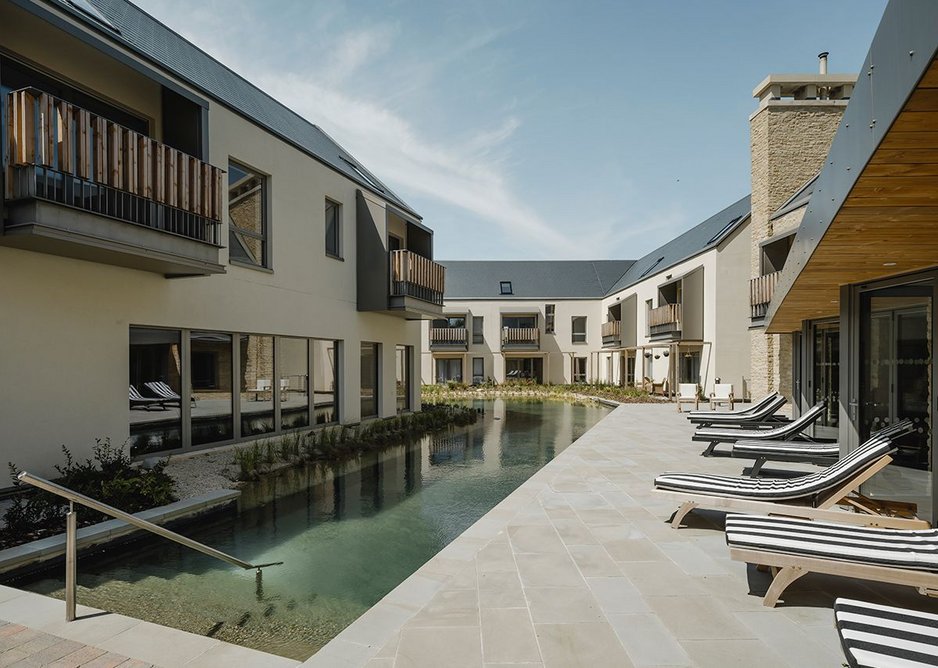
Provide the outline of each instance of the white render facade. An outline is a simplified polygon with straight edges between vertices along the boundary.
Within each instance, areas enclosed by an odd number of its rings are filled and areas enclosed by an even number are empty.
[[[146,57],[105,17],[88,17],[55,2],[0,2],[0,73],[5,182],[0,257],[5,327],[0,328],[0,419],[5,427],[0,459],[41,475],[52,474],[63,444],[83,460],[99,437],[129,444],[133,456],[161,455],[270,436],[323,424],[348,424],[419,408],[419,319],[441,313],[443,268],[432,262],[432,233],[412,210],[327,136],[128,4],[127,13],[173,48],[185,50],[250,101],[259,99],[264,118],[237,106],[229,90],[216,94],[211,81],[189,79],[180,64]]]

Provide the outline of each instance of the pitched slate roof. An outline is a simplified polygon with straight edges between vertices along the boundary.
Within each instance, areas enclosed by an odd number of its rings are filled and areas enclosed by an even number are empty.
[[[573,261],[447,261],[441,262],[446,268],[446,281],[444,299],[473,299],[506,300],[541,299],[582,299],[601,298],[624,272],[633,264],[631,260]],[[501,281],[512,281],[512,295],[500,295],[500,285]]]
[[[723,210],[636,261],[627,272],[620,277],[607,294],[618,292],[642,280],[647,276],[658,273],[717,245],[721,242],[749,217],[751,211],[750,196],[747,195]]]
[[[163,69],[341,173],[364,188],[373,192],[418,218],[418,214],[321,129],[291,110],[148,14],[126,0],[88,0],[118,32],[113,32],[65,0],[56,0],[55,4],[115,42],[122,44],[142,57]]]

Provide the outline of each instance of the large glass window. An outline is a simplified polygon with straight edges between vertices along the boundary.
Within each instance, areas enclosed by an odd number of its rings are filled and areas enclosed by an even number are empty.
[[[435,361],[435,370],[437,383],[455,382],[462,383],[462,358],[437,358]]]
[[[231,260],[261,267],[269,267],[268,249],[267,192],[267,177],[233,161],[229,161],[229,255]]]
[[[826,408],[817,426],[837,428],[839,423],[840,339],[839,321],[830,323],[819,323],[814,326],[813,343],[813,376],[811,380],[813,384],[813,403],[826,401]],[[821,434],[837,438],[837,432]]]
[[[135,456],[156,452],[178,449],[182,447],[181,413],[182,362],[181,353],[181,335],[179,331],[136,327],[131,327],[129,335],[129,415],[130,453]]]
[[[511,329],[522,328],[537,328],[537,315],[520,315],[516,316],[502,315],[502,327]]]
[[[283,337],[279,341],[277,350],[280,376],[279,383],[281,418],[281,429],[291,429],[305,427],[310,424],[308,383],[309,379],[309,341],[305,339]]]
[[[191,434],[192,445],[198,445],[234,439],[233,423],[232,360],[232,335],[224,333],[192,331],[190,335]]]
[[[341,258],[341,205],[328,199],[325,202],[325,254],[333,257]]]
[[[411,409],[411,372],[412,346],[397,345],[396,348],[396,376],[397,410],[399,413]]]
[[[244,334],[239,336],[240,356],[239,383],[240,387],[241,432],[244,438],[274,431],[274,394],[273,383],[274,375],[273,359],[274,345],[272,336]]]
[[[483,316],[472,316],[472,340],[473,344],[484,344],[484,321]]]
[[[575,316],[571,318],[572,338],[572,343],[585,343],[587,340],[587,317],[583,316]]]
[[[363,342],[361,346],[361,418],[378,416],[378,378],[379,344]]]
[[[485,380],[485,376],[484,357],[474,357],[472,360],[472,384],[482,384]]]
[[[313,372],[313,402],[314,420],[317,425],[337,422],[339,418],[337,398],[338,394],[337,358],[336,353],[339,342],[328,340],[313,340],[311,344]]]
[[[585,383],[587,376],[587,357],[574,357],[572,360],[573,367],[572,372],[572,379],[574,383]]]

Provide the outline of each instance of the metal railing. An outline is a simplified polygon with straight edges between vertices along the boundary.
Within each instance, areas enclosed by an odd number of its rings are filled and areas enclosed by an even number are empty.
[[[76,616],[77,570],[77,513],[73,504],[79,504],[202,553],[246,570],[256,568],[258,581],[261,577],[261,568],[283,564],[283,562],[272,562],[260,564],[253,564],[242,560],[216,549],[96,500],[50,481],[23,471],[17,475],[18,480],[50,493],[57,495],[69,501],[69,511],[66,515],[66,572],[65,577],[66,621],[74,621]]]

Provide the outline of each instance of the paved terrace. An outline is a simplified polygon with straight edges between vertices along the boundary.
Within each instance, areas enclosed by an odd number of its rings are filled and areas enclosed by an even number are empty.
[[[783,668],[839,667],[844,661],[833,626],[832,605],[836,595],[934,610],[936,604],[908,588],[810,574],[794,583],[776,609],[766,609],[760,602],[770,576],[729,559],[722,531],[722,514],[691,513],[689,527],[674,531],[666,522],[677,506],[652,494],[652,479],[665,470],[740,474],[745,461],[726,458],[701,458],[702,444],[691,443],[692,428],[672,405],[622,405],[544,468],[309,660],[307,666],[365,666],[369,668],[510,665],[574,667],[682,666]]]

